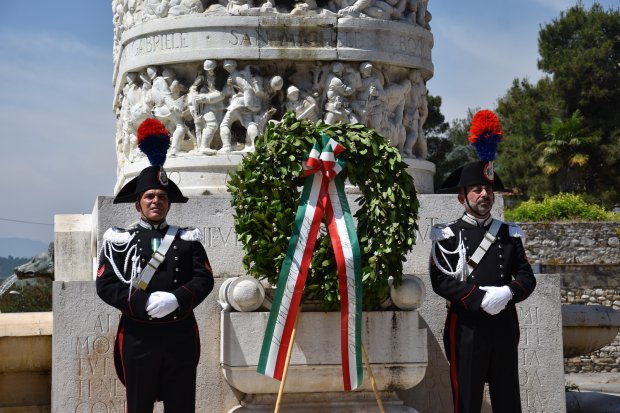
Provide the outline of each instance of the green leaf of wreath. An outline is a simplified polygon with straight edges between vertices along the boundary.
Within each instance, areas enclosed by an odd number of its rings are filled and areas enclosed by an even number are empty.
[[[333,138],[347,149],[340,155],[347,163],[343,176],[362,193],[350,206],[357,221],[357,231],[362,254],[363,278],[363,309],[375,311],[389,294],[388,277],[393,275],[395,286],[399,285],[402,278],[402,264],[414,244],[417,225],[418,202],[412,177],[408,173],[397,149],[391,146],[375,131],[359,124],[350,125],[344,124],[331,125],[296,119],[292,113],[287,113],[279,124],[268,126],[265,132],[255,141],[255,152],[246,154],[236,174],[231,176],[228,183],[234,209],[235,231],[244,248],[244,266],[249,274],[257,278],[266,278],[273,285],[277,285],[279,273],[286,254],[300,197],[302,162],[311,149],[314,141],[321,131]],[[338,280],[334,255],[329,236],[322,226],[312,260],[303,299],[319,300],[326,309],[338,308],[339,304]]]

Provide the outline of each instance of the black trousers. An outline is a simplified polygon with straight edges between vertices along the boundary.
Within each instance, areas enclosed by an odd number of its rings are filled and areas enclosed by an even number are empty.
[[[498,413],[522,413],[519,386],[518,363],[519,326],[515,306],[510,304],[505,310],[494,316],[483,313],[474,314],[449,310],[444,331],[444,346],[450,366],[450,370],[455,413],[480,413],[481,409],[485,382],[489,383],[489,390],[493,412]]]
[[[197,324],[193,316],[180,321],[159,324],[137,321],[123,315],[119,324],[115,348],[115,365],[120,380],[125,384],[127,400],[127,413],[152,413],[156,401],[163,400],[165,413],[195,413],[196,371],[199,358],[200,347]]]

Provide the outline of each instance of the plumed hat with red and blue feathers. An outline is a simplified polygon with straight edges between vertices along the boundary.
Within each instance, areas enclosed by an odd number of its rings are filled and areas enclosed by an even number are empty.
[[[131,180],[123,186],[114,199],[113,203],[134,203],[140,196],[144,192],[151,189],[160,189],[166,191],[170,202],[183,203],[189,201],[182,193],[178,186],[168,178],[163,166],[166,160],[166,155],[167,151],[170,146],[170,135],[164,124],[155,118],[150,118],[143,121],[140,125],[137,130],[138,145],[140,149],[147,157],[151,165],[143,169],[140,174]]]
[[[480,160],[472,162],[460,167],[454,171],[447,177],[439,188],[439,192],[446,193],[457,193],[459,189],[467,186],[482,185],[491,185],[494,191],[505,191],[502,181],[494,171],[493,162],[496,157],[498,144],[503,140],[503,132],[498,118],[496,114],[489,110],[481,110],[476,113],[472,119],[472,123],[469,132],[469,142],[476,150]]]

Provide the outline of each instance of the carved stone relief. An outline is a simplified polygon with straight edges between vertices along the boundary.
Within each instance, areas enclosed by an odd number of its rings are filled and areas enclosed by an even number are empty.
[[[150,116],[160,119],[169,129],[172,141],[168,156],[201,156],[253,150],[254,139],[263,132],[268,122],[276,122],[288,111],[293,111],[297,117],[314,121],[321,119],[326,123],[362,123],[378,131],[406,157],[424,159],[427,155],[422,125],[427,115],[425,83],[419,70],[402,68],[368,62],[240,61],[229,59],[208,59],[201,62],[162,66],[150,66],[139,72],[128,72],[120,99],[119,118],[121,135],[117,141],[120,162],[134,162],[143,156],[137,146],[136,131],[141,121]]]
[[[188,14],[209,16],[216,15],[242,16],[275,15],[299,15],[322,16],[355,17],[395,21],[404,23],[430,30],[431,15],[427,8],[428,0],[318,0],[260,0],[113,0],[112,4],[114,28],[114,62],[118,62],[121,46],[121,39],[124,31],[150,20],[172,18]]]

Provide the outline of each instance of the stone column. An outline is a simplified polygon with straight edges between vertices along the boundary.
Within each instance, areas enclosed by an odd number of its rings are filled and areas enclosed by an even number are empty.
[[[165,169],[186,195],[224,194],[227,171],[234,171],[244,151],[252,151],[255,137],[263,132],[268,122],[276,122],[289,110],[301,118],[330,123],[362,123],[376,130],[401,151],[415,177],[418,193],[432,193],[433,164],[426,161],[427,152],[422,127],[427,115],[425,82],[433,76],[431,56],[433,41],[429,23],[431,16],[426,7],[429,0],[333,0],[318,2],[271,1],[231,0],[227,2],[187,1],[172,7],[161,1],[134,1],[114,0],[114,108],[117,113],[116,145],[118,155],[117,190],[149,164],[137,148],[136,128],[146,117],[155,116],[167,125],[173,138]]]

